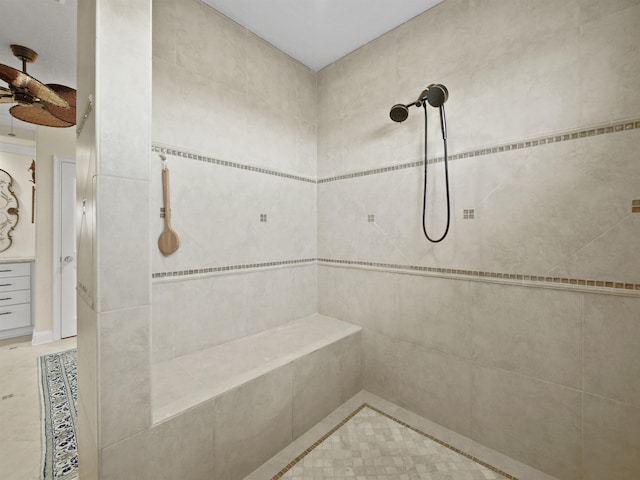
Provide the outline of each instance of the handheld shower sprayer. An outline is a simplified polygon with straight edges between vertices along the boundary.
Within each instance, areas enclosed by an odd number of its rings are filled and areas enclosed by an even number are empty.
[[[444,105],[448,98],[448,90],[443,84],[429,84],[420,94],[416,101],[405,104],[397,104],[392,107],[390,111],[390,118],[395,122],[400,123],[407,120],[410,106],[423,107],[425,123],[424,134],[424,182],[423,201],[422,224],[424,235],[431,243],[437,243],[443,240],[446,236],[448,232],[450,224],[450,200],[448,172],[447,136],[446,119]],[[427,103],[433,107],[439,109],[441,130],[444,146],[444,160],[447,207],[447,219],[445,231],[441,237],[437,239],[432,239],[428,234],[425,222],[427,202],[427,178],[428,170],[427,147]]]

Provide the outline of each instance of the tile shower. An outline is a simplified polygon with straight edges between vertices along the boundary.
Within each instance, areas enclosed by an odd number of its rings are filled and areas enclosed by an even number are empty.
[[[536,2],[448,0],[316,73],[303,66],[197,0],[153,0],[153,108],[149,192],[150,236],[162,230],[159,152],[167,153],[172,176],[172,221],[183,242],[177,253],[164,258],[151,242],[152,315],[149,331],[151,365],[157,365],[318,312],[362,327],[362,388],[559,479],[632,479],[640,476],[640,358],[636,347],[640,339],[640,261],[634,251],[640,232],[640,218],[632,207],[639,197],[640,98],[635,91],[640,72],[640,3],[635,1],[547,0]],[[452,220],[450,235],[436,247],[423,240],[420,224],[422,123],[416,114],[400,127],[388,118],[389,107],[433,82],[447,84]],[[224,438],[197,429],[206,420],[215,421],[214,406],[207,404],[169,421],[106,441],[102,451],[105,479],[122,475],[107,465],[129,465],[163,453],[180,457],[180,465],[199,462],[192,478],[208,478],[220,469],[210,451]],[[442,155],[437,121],[429,122],[432,202],[430,227],[438,232],[443,224]],[[196,432],[198,449],[190,450],[185,432]],[[273,384],[287,383],[281,371]],[[161,438],[179,438],[173,447]]]

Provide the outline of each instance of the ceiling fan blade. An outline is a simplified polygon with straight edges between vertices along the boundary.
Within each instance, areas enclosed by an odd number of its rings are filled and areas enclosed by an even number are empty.
[[[76,124],[76,90],[67,86],[55,84],[48,84],[47,86],[54,91],[69,104],[69,108],[63,108],[48,104],[43,105],[47,111],[59,119],[74,125]]]
[[[45,109],[40,103],[28,106],[20,105],[15,105],[9,110],[11,115],[19,120],[38,125],[54,127],[60,128],[73,126],[73,123],[67,122],[56,117]]]
[[[0,87],[0,104],[7,103],[13,103],[15,102],[12,91],[3,87]]]
[[[54,91],[33,77],[16,69],[0,63],[0,78],[12,86],[17,88],[21,88],[26,90],[35,97],[50,104],[61,107],[67,107],[69,104]]]

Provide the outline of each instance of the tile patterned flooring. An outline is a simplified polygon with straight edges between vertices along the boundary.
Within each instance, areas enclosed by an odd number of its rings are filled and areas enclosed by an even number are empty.
[[[496,479],[559,480],[551,476],[493,450],[364,390],[347,401],[249,475],[243,480],[477,480]]]
[[[4,480],[40,480],[41,454],[41,412],[37,370],[37,358],[42,355],[74,348],[76,344],[75,337],[38,346],[31,346],[31,337],[20,337],[16,339],[0,341],[0,433],[0,478]]]
[[[383,480],[395,479],[402,480],[434,480],[439,479],[474,480],[518,479],[495,468],[457,452],[438,441],[367,405],[363,404],[352,414],[284,469],[274,476],[273,480],[284,478],[295,480],[317,480],[360,479]]]

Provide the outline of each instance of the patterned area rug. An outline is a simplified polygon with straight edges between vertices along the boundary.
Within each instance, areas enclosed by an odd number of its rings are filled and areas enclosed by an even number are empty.
[[[413,427],[371,406],[364,404],[306,450],[271,479],[275,480],[283,478],[297,479],[329,480],[338,479],[343,480],[354,479],[380,480],[384,479],[411,480],[490,480],[504,479],[517,480],[516,478]]]
[[[42,356],[38,359],[43,427],[43,455],[42,480],[70,480],[78,478],[78,462],[76,433],[77,411],[77,349],[71,349],[66,351]]]

